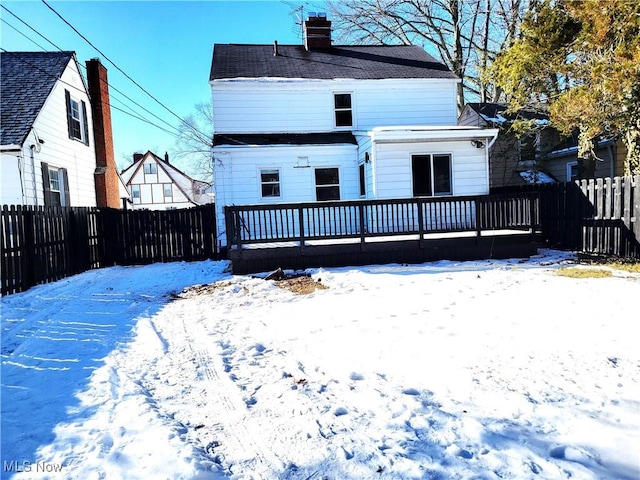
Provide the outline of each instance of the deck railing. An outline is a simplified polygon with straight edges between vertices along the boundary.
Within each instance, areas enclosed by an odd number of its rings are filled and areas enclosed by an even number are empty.
[[[227,246],[239,249],[251,244],[281,242],[297,242],[301,247],[308,241],[359,238],[362,243],[369,237],[418,235],[421,240],[426,234],[438,233],[474,232],[478,235],[487,230],[533,230],[538,224],[538,198],[536,194],[524,193],[513,195],[493,195],[431,198],[421,197],[405,199],[335,201],[326,202],[225,206]]]

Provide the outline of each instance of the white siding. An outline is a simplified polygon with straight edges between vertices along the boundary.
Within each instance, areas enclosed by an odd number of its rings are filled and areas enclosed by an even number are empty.
[[[23,174],[22,184],[24,189],[20,194],[23,199],[20,203],[28,205],[44,205],[44,195],[41,162],[45,162],[52,167],[67,169],[70,198],[68,204],[72,206],[96,206],[96,200],[94,174],[96,166],[91,110],[88,96],[75,62],[71,61],[61,78],[64,83],[57,82],[38,115],[30,132],[22,148],[21,167]],[[89,131],[89,145],[69,138],[67,124],[65,89],[70,91],[72,96],[85,102]],[[15,189],[8,190],[5,198],[4,187],[1,199],[3,204],[16,199]],[[34,149],[32,162],[30,145],[40,144],[40,149]],[[8,178],[15,178],[15,170],[12,174],[13,166],[7,170]],[[3,178],[5,170],[3,158]],[[37,137],[44,142],[39,144]]]
[[[478,149],[472,146],[469,141],[453,142],[395,143],[376,145],[375,165],[377,192],[376,198],[405,198],[413,196],[412,181],[411,156],[419,154],[452,154],[452,172],[453,196],[487,194],[489,190],[485,149]]]
[[[273,133],[318,132],[340,130],[334,126],[334,111],[333,94],[339,92],[352,94],[354,124],[352,129],[366,130],[378,126],[418,125],[435,126],[456,126],[457,116],[455,100],[455,80],[446,80],[403,79],[405,80],[372,80],[280,81],[212,81],[214,124],[215,133]]]
[[[315,202],[315,178],[314,169],[320,167],[339,167],[340,183],[340,200],[359,198],[359,184],[357,154],[357,147],[353,145],[336,145],[334,146],[299,146],[252,148],[214,148],[214,181],[216,192],[216,203],[219,239],[225,242],[224,205],[233,205],[296,202]],[[281,197],[261,198],[260,169],[279,169]],[[298,157],[308,157],[309,167],[299,165]]]

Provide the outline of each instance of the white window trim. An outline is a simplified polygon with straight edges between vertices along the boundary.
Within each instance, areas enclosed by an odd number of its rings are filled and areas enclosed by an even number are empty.
[[[50,192],[59,194],[60,198],[60,206],[67,206],[65,195],[64,186],[64,172],[61,168],[48,165],[49,175],[49,190]],[[57,189],[53,189],[53,172],[56,172],[58,187]]]
[[[333,125],[336,130],[352,130],[356,128],[356,114],[355,95],[353,91],[333,91],[331,95],[331,100],[333,120]],[[338,126],[336,120],[336,111],[346,111],[350,109],[339,109],[335,107],[335,99],[336,95],[343,95],[347,95],[346,94],[350,95],[351,99],[351,126]]]
[[[278,202],[282,201],[283,195],[283,188],[282,169],[279,167],[259,167],[257,172],[258,184],[258,199],[263,202]],[[278,175],[279,192],[279,196],[262,196],[262,188],[263,184],[262,179],[262,173],[267,171],[277,171]],[[271,184],[268,181],[267,184]]]
[[[576,161],[572,161],[574,162],[568,162],[566,165],[566,178],[568,182],[572,181],[572,177],[571,173],[572,167],[576,167],[578,166],[578,162]]]
[[[340,167],[336,165],[328,165],[326,166],[318,166],[314,167],[312,177],[313,189],[315,201],[319,202],[323,202],[325,200],[318,200],[317,195],[317,190],[318,186],[316,182],[316,178],[315,171],[321,169],[338,169],[338,184],[320,185],[320,187],[338,187],[338,200],[328,200],[331,201],[339,201],[343,199],[342,184],[342,172]]]
[[[427,155],[431,157],[430,161],[431,165],[432,177],[431,179],[432,183],[431,187],[432,191],[432,195],[427,198],[435,198],[455,196],[455,184],[456,186],[455,177],[454,160],[454,156],[453,152],[439,152],[415,152],[410,154],[410,161],[413,162],[413,157],[416,156],[427,156]],[[435,194],[435,179],[433,176],[433,156],[441,156],[446,155],[450,157],[450,173],[451,189],[451,193],[441,194]],[[411,178],[412,183],[411,186],[413,192],[413,174]]]

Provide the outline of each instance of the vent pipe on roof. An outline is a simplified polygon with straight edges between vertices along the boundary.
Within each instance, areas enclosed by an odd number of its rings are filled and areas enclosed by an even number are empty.
[[[164,159],[167,164],[171,163],[169,161],[169,156],[168,152],[165,152],[165,156]]]
[[[278,48],[278,44],[277,40],[274,40],[274,49],[273,54],[274,56],[278,56],[279,53]]]

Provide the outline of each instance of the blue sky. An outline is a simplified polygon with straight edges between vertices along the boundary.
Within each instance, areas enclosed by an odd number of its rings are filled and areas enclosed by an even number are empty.
[[[104,54],[98,52],[75,32],[41,1],[3,1],[2,5],[12,13],[0,8],[0,41],[2,48],[9,51],[53,51],[57,49],[24,24],[21,20],[63,50],[75,51],[80,64],[97,56],[107,68],[113,105],[125,109],[130,107],[153,122],[171,130],[169,126],[143,111],[113,89],[117,89],[171,125],[178,125],[178,119],[147,95],[114,67],[104,55],[175,114],[183,117],[193,112],[195,103],[210,101],[210,91],[208,80],[211,65],[213,45],[217,43],[271,43],[276,39],[282,44],[301,43],[291,11],[294,5],[306,2],[284,1],[137,1],[46,1],[51,6]],[[115,159],[120,168],[126,167],[134,152],[150,150],[162,156],[167,152],[172,156],[175,151],[175,136],[112,109]],[[179,165],[189,171],[188,165]]]

